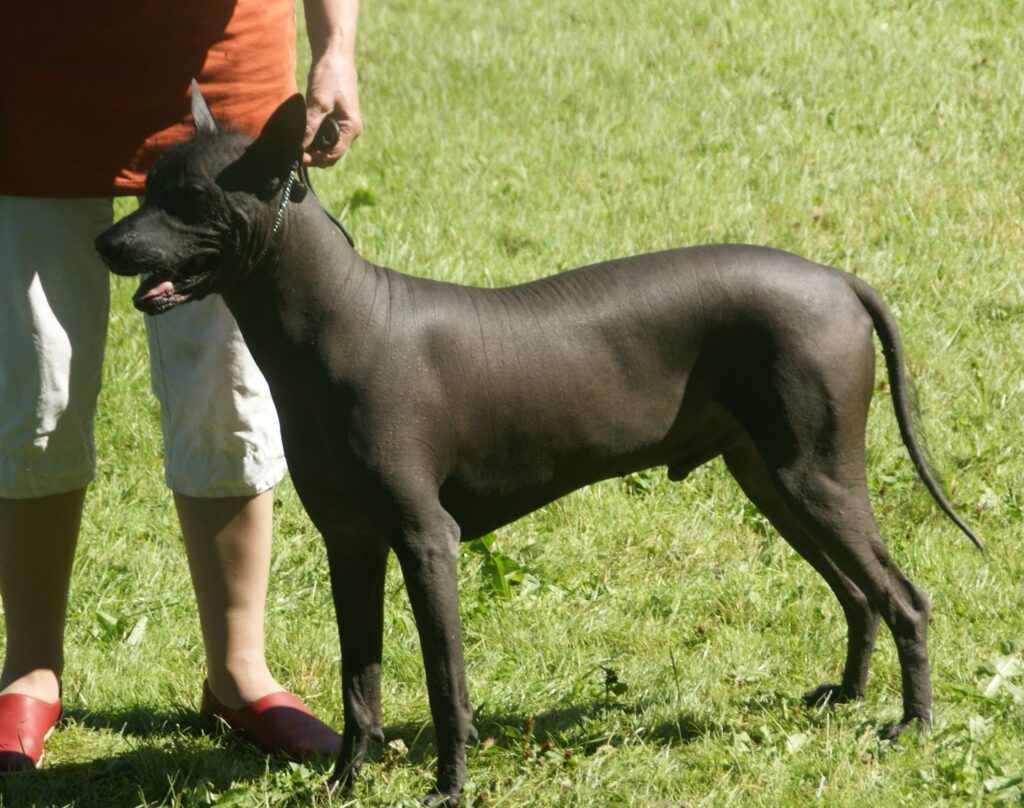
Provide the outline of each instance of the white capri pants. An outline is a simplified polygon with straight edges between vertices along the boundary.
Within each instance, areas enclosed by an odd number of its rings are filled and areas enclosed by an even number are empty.
[[[109,272],[94,250],[93,239],[113,221],[113,199],[63,199],[0,196],[0,498],[33,498],[84,488],[95,476],[93,422],[100,385],[109,311]],[[283,478],[285,467],[277,417],[266,383],[245,346],[234,319],[219,296],[214,295],[155,317],[146,316],[153,389],[160,403],[165,452],[165,478],[171,490],[193,497],[249,496],[265,491]]]

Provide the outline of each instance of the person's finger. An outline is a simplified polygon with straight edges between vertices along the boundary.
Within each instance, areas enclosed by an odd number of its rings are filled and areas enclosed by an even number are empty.
[[[316,135],[311,138],[308,147],[304,150],[303,161],[304,165],[320,168],[324,168],[333,165],[347,152],[351,145],[361,132],[361,125],[357,120],[349,119],[339,120],[333,117],[321,118],[318,124],[318,133],[325,126],[329,126],[337,132],[336,140],[332,142],[318,142]],[[323,120],[329,120],[331,124],[325,125]]]

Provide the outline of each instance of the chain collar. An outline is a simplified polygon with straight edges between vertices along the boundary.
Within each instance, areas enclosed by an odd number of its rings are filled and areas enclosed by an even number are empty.
[[[261,263],[266,256],[282,225],[286,211],[292,199],[292,192],[296,182],[309,191],[318,202],[320,201],[312,185],[307,167],[299,160],[292,168],[283,189],[281,199],[275,217],[270,235],[259,255],[254,262],[253,267]],[[354,240],[342,223],[323,207],[321,202],[321,208],[328,217],[340,230],[350,245],[354,247]]]

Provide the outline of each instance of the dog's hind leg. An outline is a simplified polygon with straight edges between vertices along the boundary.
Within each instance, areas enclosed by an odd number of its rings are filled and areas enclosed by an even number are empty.
[[[931,685],[927,646],[929,600],[893,562],[880,536],[871,507],[865,473],[865,427],[873,388],[875,353],[871,337],[872,323],[860,303],[832,290],[809,288],[808,295],[830,295],[829,318],[807,310],[792,320],[790,328],[774,328],[767,339],[746,342],[731,366],[727,363],[717,376],[725,405],[749,437],[763,463],[775,497],[800,530],[786,529],[788,540],[805,535],[823,557],[852,584],[848,601],[856,607],[855,589],[862,593],[871,611],[878,613],[892,632],[897,649],[902,678],[903,718],[886,734],[894,738],[915,721],[930,723],[932,715]],[[854,655],[851,674],[861,665]]]
[[[332,787],[349,788],[362,765],[370,741],[384,742],[381,721],[381,670],[383,627],[384,582],[389,548],[378,536],[325,535],[332,589],[341,646],[344,723],[340,753],[332,779]]]
[[[863,472],[851,477],[849,463],[835,462],[842,453],[829,451],[819,445],[814,450],[798,453],[788,464],[774,467],[766,462],[781,501],[817,547],[866,597],[871,608],[879,613],[890,629],[895,640],[901,672],[904,710],[902,720],[885,733],[891,739],[905,731],[912,722],[932,723],[931,683],[927,647],[927,631],[930,602],[926,595],[911,582],[891,558],[879,534],[872,511]]]
[[[456,805],[463,785],[465,770],[465,745],[476,738],[465,678],[459,607],[457,576],[457,560],[460,532],[458,525],[435,499],[431,503],[406,497],[403,502],[416,502],[416,513],[401,513],[401,528],[393,541],[393,548],[399,560],[421,642],[431,710],[437,738],[438,768],[435,790],[425,796],[422,801],[429,805]]]
[[[873,609],[864,594],[821,550],[789,510],[777,492],[770,473],[754,446],[748,441],[727,451],[724,456],[726,465],[750,500],[788,542],[825,580],[839,601],[847,621],[847,653],[841,684],[824,684],[805,694],[804,699],[808,704],[845,702],[863,697],[879,621],[879,613]]]

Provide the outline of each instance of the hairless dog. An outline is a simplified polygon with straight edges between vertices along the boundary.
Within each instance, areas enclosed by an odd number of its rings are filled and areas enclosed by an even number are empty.
[[[458,544],[489,532],[583,485],[654,466],[666,466],[673,481],[720,454],[745,493],[791,545],[823,576],[840,602],[848,624],[847,658],[840,683],[818,686],[807,699],[840,701],[862,697],[880,617],[895,638],[902,678],[903,715],[888,737],[933,717],[926,635],[930,600],[902,572],[886,551],[871,511],[865,473],[865,427],[874,376],[873,332],[882,342],[900,434],[919,475],[941,508],[980,548],[980,542],[951,507],[915,436],[908,382],[896,325],[882,299],[859,278],[778,250],[742,245],[702,246],[615,260],[508,288],[471,288],[404,275],[361,259],[294,174],[306,123],[301,95],[282,103],[257,139],[219,130],[196,87],[193,94],[194,139],[167,152],[150,173],[143,206],[97,238],[97,247],[114,273],[145,276],[134,299],[137,308],[152,315],[214,292],[222,294],[273,392],[294,487],[326,543],[342,653],[344,733],[334,781],[351,783],[372,740],[381,738],[380,680],[385,565],[391,550],[399,560],[420,637],[438,749],[437,780],[425,803],[457,802],[464,781],[464,745],[476,737],[464,673],[456,574]]]

